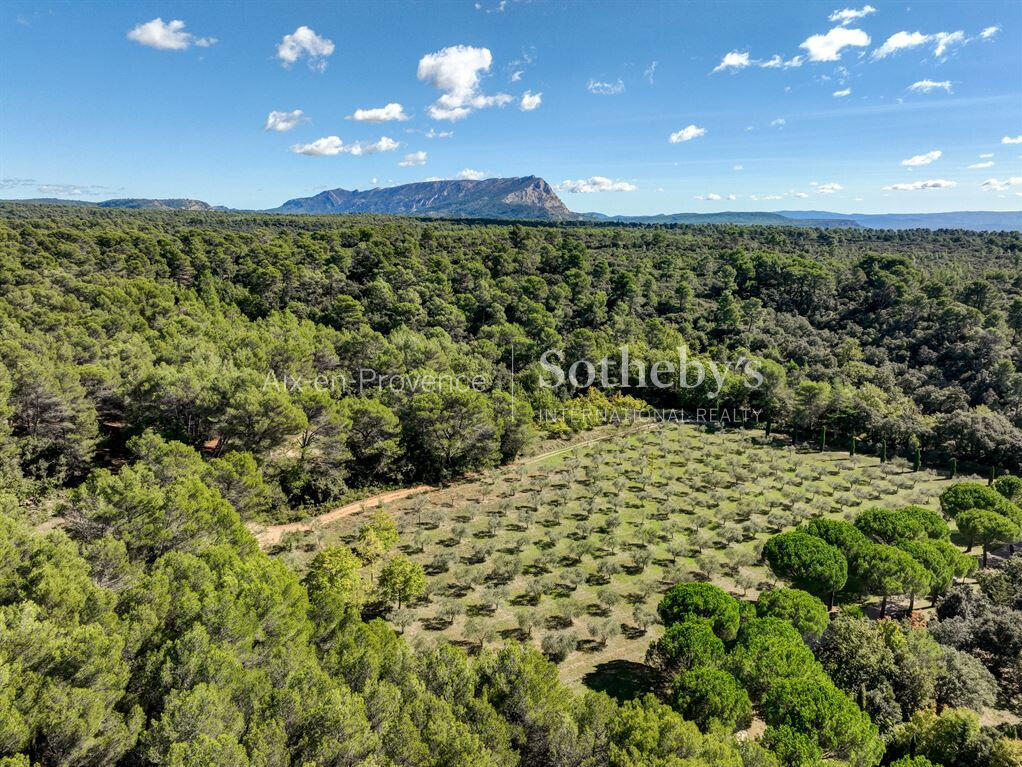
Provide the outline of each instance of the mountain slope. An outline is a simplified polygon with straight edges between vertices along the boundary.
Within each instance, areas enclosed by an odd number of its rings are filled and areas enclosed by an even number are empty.
[[[497,178],[481,180],[446,180],[422,182],[360,191],[339,189],[324,191],[312,197],[292,199],[270,212],[320,214],[353,213],[370,213],[443,217],[560,220],[572,220],[579,217],[567,208],[546,181],[536,176],[514,178]]]

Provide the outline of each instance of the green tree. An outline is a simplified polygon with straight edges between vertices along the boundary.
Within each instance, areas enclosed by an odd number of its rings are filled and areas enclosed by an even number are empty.
[[[669,590],[658,605],[657,610],[662,622],[666,626],[691,618],[703,618],[709,621],[715,634],[725,642],[730,641],[736,636],[740,621],[738,601],[719,588],[709,584],[699,583],[677,584]]]
[[[993,511],[981,509],[970,509],[959,514],[956,519],[956,523],[960,532],[965,539],[970,550],[977,543],[982,546],[982,567],[986,567],[988,563],[988,553],[991,546],[1013,542],[1018,539],[1021,533],[1019,527],[1010,519]]]
[[[803,637],[819,638],[829,623],[829,618],[826,606],[819,599],[804,591],[781,588],[761,592],[756,603],[756,612],[759,617],[775,617],[783,619],[792,624]]]
[[[425,592],[426,580],[422,566],[403,555],[399,554],[388,561],[381,571],[377,588],[383,599],[389,603],[397,602],[397,608],[401,607]]]
[[[847,561],[839,550],[821,539],[798,530],[794,530],[773,536],[765,545],[763,555],[773,571],[777,576],[791,581],[795,587],[828,599],[828,604],[832,607],[836,593],[845,585],[848,575]]]
[[[929,574],[923,566],[906,552],[889,545],[877,544],[860,551],[857,566],[862,574],[862,587],[865,593],[882,597],[880,617],[885,617],[888,601],[891,596],[902,594],[926,592],[930,581]]]
[[[698,666],[679,675],[673,685],[672,706],[685,718],[695,722],[704,731],[719,728],[731,731],[748,727],[752,719],[752,707],[748,694],[731,674],[718,668]]]

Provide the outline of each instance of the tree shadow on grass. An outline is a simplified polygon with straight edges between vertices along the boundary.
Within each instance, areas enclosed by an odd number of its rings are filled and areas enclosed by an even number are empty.
[[[595,691],[604,692],[619,701],[629,700],[643,695],[654,690],[656,681],[656,674],[652,668],[644,664],[626,660],[616,659],[599,665],[583,677],[583,684]]]

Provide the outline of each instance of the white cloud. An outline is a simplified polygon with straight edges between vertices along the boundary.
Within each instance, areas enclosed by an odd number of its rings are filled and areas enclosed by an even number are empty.
[[[308,120],[304,116],[303,110],[297,109],[289,112],[281,111],[271,111],[268,116],[263,129],[269,131],[285,132],[290,130],[300,123]]]
[[[939,150],[934,150],[923,154],[917,155],[901,161],[901,165],[912,167],[927,165],[942,157],[942,152]]]
[[[517,70],[512,72],[509,79],[510,82],[517,82],[521,80],[524,73],[524,70]]]
[[[127,33],[128,39],[143,45],[162,50],[184,50],[193,45],[201,47],[207,47],[217,43],[216,38],[208,37],[196,37],[190,33],[185,31],[185,22],[181,20],[172,20],[168,23],[163,22],[162,18],[158,17],[148,22],[139,24]]]
[[[426,151],[417,151],[412,153],[406,154],[402,161],[397,164],[402,167],[422,166],[426,163],[428,155]]]
[[[806,50],[811,61],[835,61],[840,59],[841,51],[847,47],[866,47],[870,42],[870,37],[862,30],[841,26],[830,29],[824,36],[819,34],[811,36],[801,43],[799,47]]]
[[[872,58],[877,59],[883,58],[898,51],[915,47],[922,45],[928,42],[931,37],[917,31],[912,33],[905,31],[900,31],[890,36],[879,48],[873,51]]]
[[[566,180],[555,186],[556,190],[571,193],[621,192],[632,192],[638,188],[634,185],[623,180],[614,181],[609,178],[598,176],[594,176],[587,179]]]
[[[993,25],[983,29],[980,34],[980,38],[985,39],[989,39],[993,37],[1002,30],[998,25]]]
[[[781,128],[786,125],[786,120],[783,118],[776,118],[770,122],[770,127],[774,127]]]
[[[809,196],[808,193],[802,192],[793,192],[794,196],[798,198],[806,198]]]
[[[841,98],[849,96],[852,93],[850,88],[840,90],[832,92],[833,97]]]
[[[437,176],[429,176],[424,179],[425,182],[436,182],[444,180],[446,180],[441,177]]]
[[[733,166],[733,170],[736,171],[742,171],[744,168],[744,166],[740,164],[737,164]]]
[[[733,194],[728,194],[727,198],[729,201],[733,201],[737,199],[736,195],[732,193]]]
[[[982,159],[992,158],[995,155],[992,153],[983,153],[978,156]]]
[[[357,109],[353,114],[348,116],[347,119],[363,122],[368,122],[377,123],[391,121],[405,121],[410,118],[404,111],[400,103],[393,102],[387,104],[383,107],[366,109]]]
[[[357,156],[359,155],[396,150],[401,144],[383,135],[378,141],[369,143],[357,142],[351,148],[350,153]]]
[[[797,55],[786,61],[779,55],[776,54],[769,59],[764,61],[754,62],[758,67],[771,69],[774,68],[786,68],[800,67],[804,61],[804,57]],[[790,90],[789,86],[786,90]]]
[[[838,23],[844,25],[875,12],[875,8],[867,4],[860,9],[855,9],[847,8],[832,12],[829,17],[829,21]]]
[[[940,32],[933,36],[937,43],[934,49],[934,54],[938,57],[943,57],[949,48],[955,45],[963,44],[966,40],[963,31],[959,30],[951,33]]]
[[[357,156],[395,150],[399,147],[399,143],[385,136],[374,142],[369,143],[361,142],[346,144],[336,135],[320,138],[308,144],[296,144],[289,147],[292,153],[301,154],[309,156],[335,156],[341,154],[348,154]]]
[[[929,180],[924,180],[907,183],[898,183],[883,187],[882,190],[887,191],[916,191],[930,189],[935,189],[952,188],[956,186],[957,182],[944,179],[933,179]]]
[[[970,169],[983,169],[993,167],[995,163],[991,160],[986,160],[988,161],[979,162],[971,164],[967,167]]]
[[[695,126],[693,123],[678,131],[671,133],[669,137],[669,143],[675,144],[689,141],[698,137],[704,136],[708,131],[704,128]]]
[[[1001,180],[995,178],[991,178],[984,181],[981,185],[984,191],[1005,191],[1010,187],[1022,184],[1022,177],[1011,177]]]
[[[541,105],[542,101],[542,92],[538,92],[534,94],[530,91],[526,91],[521,97],[520,108],[523,111],[533,111]]]
[[[462,45],[457,45],[423,56],[418,63],[417,76],[419,80],[426,81],[443,93],[427,110],[433,119],[454,121],[466,117],[474,110],[495,106],[504,106],[512,100],[511,95],[499,93],[489,96],[482,93],[479,88],[481,74],[489,71],[492,63],[492,56],[489,49]]]
[[[430,139],[441,138],[439,139],[449,138],[453,137],[454,133],[453,131],[437,131],[432,128],[423,134],[426,138]]]
[[[732,51],[724,55],[719,65],[712,70],[712,72],[717,72],[729,69],[739,70],[750,66],[750,57],[748,52]]]
[[[304,55],[310,68],[321,73],[325,69],[327,64],[326,60],[335,50],[334,44],[331,40],[321,37],[308,27],[303,25],[298,27],[293,33],[284,36],[277,47],[277,57],[285,67],[289,67],[297,61]]]
[[[819,184],[814,183],[817,192],[821,194],[832,194],[843,189],[841,184],[834,182],[827,182],[829,183]]]
[[[948,93],[952,93],[952,86],[951,81],[936,81],[926,79],[916,82],[907,87],[909,91],[928,93],[932,91],[942,89]]]
[[[463,180],[481,180],[485,178],[487,174],[483,171],[480,171],[468,168],[465,168],[457,174],[457,178]]]
[[[1004,136],[1001,141],[1002,144],[1022,144],[1022,133],[1018,136],[1014,137]]]
[[[942,59],[952,46],[963,44],[967,42],[963,31],[959,30],[954,32],[940,32],[933,34],[924,34],[918,31],[912,32],[900,31],[890,36],[880,47],[873,51],[872,57],[875,61],[904,50],[918,47],[925,44],[934,43],[934,55]]]
[[[591,93],[599,95],[616,95],[624,92],[625,88],[623,81],[619,78],[616,82],[604,82],[590,79],[586,87]]]
[[[712,201],[718,201],[722,199],[721,195],[712,192],[702,195],[696,195],[695,199],[701,200]]]
[[[644,72],[643,76],[651,85],[654,84],[654,77],[656,69],[658,62],[654,60],[650,64]]]

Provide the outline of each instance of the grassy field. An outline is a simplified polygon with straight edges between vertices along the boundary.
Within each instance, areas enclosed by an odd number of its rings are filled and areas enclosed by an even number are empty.
[[[407,497],[385,508],[399,523],[402,551],[423,565],[429,578],[426,599],[388,616],[413,642],[442,637],[469,648],[511,637],[575,647],[560,664],[563,680],[618,692],[621,684],[641,684],[641,660],[660,628],[653,620],[661,593],[680,580],[710,580],[738,596],[752,597],[774,583],[771,573],[758,563],[761,545],[771,535],[815,516],[850,517],[870,506],[926,505],[933,507],[949,480],[929,471],[915,472],[902,460],[881,464],[877,457],[795,448],[751,430],[710,433],[699,426],[672,424],[617,435],[521,465],[502,468],[470,482]],[[368,510],[284,539],[277,552],[301,569],[319,546],[352,541]]]

